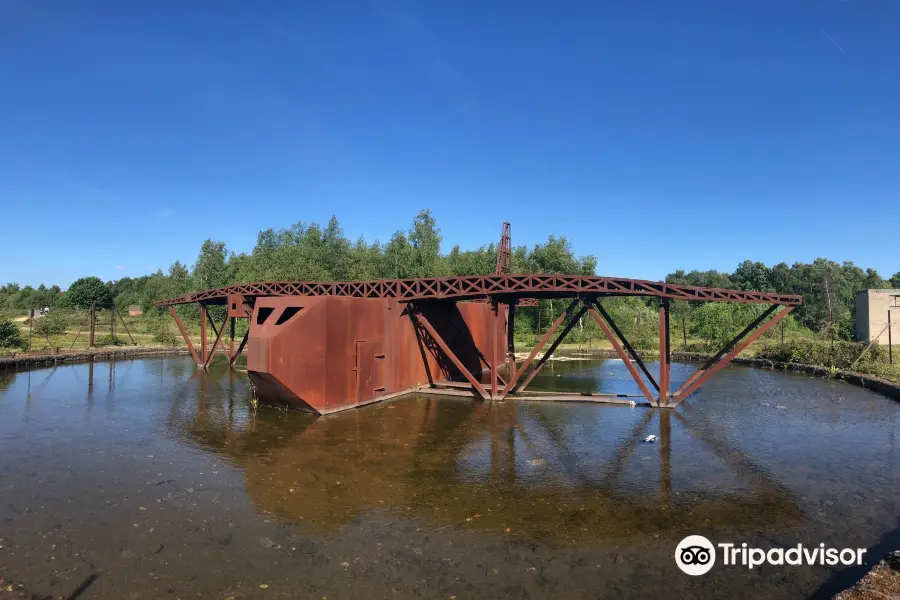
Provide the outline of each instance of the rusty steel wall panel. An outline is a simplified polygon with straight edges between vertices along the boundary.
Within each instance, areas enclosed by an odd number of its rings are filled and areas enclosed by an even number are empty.
[[[326,298],[283,297],[258,298],[251,315],[247,355],[248,373],[256,386],[261,400],[279,404],[288,404],[299,409],[320,412],[317,407],[326,392]],[[280,325],[278,320],[286,316],[285,310],[301,309]],[[268,317],[260,324],[261,315],[268,313]],[[272,378],[281,385],[273,385]],[[292,392],[285,398],[285,390]]]
[[[251,315],[248,349],[248,371],[261,401],[285,405],[322,414],[347,409],[383,396],[428,383],[426,361],[435,381],[459,377],[459,373],[430,340],[423,340],[425,360],[411,320],[404,312],[407,307],[393,299],[366,299],[331,297],[271,297],[258,299]],[[493,327],[497,322],[487,304],[469,304],[461,307],[451,301],[425,309],[431,321],[466,367],[482,372],[479,354],[489,355]],[[281,319],[297,308],[297,313],[280,324]],[[498,338],[505,339],[505,331]]]
[[[378,299],[326,298],[325,393],[321,400],[321,412],[332,412],[357,405],[356,392],[357,380],[356,363],[357,340],[383,342],[385,301]]]
[[[364,403],[374,400],[376,396],[385,394],[384,375],[384,369],[385,357],[382,340],[362,340],[356,342],[356,404]]]
[[[226,299],[227,307],[227,316],[230,318],[247,318],[248,314],[252,311],[252,308],[243,295],[237,294],[228,294]]]
[[[385,317],[385,343],[387,366],[386,393],[393,393],[418,385],[428,384],[428,374],[412,323],[407,313],[407,305],[392,299],[387,299]],[[433,376],[439,379],[443,378],[439,370],[437,361],[426,349],[425,358]]]

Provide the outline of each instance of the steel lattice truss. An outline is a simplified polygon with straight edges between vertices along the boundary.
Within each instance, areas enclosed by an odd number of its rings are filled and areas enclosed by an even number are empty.
[[[715,301],[796,306],[802,303],[802,296],[762,292],[700,287],[641,280],[608,277],[529,274],[517,274],[342,282],[264,282],[239,284],[222,288],[207,290],[157,302],[157,306],[168,306],[198,302],[213,304],[225,303],[227,296],[232,294],[247,297],[274,296],[335,296],[365,298],[395,298],[402,301],[415,301],[449,299],[456,300],[472,300],[488,297],[504,302],[520,299],[574,297],[620,296],[646,296],[695,301]]]

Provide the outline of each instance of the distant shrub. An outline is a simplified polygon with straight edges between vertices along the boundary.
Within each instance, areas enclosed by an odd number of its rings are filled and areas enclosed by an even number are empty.
[[[875,344],[867,350],[864,356],[860,357],[868,344],[863,342],[835,341],[833,345],[830,341],[791,340],[784,344],[772,343],[763,346],[756,352],[756,357],[779,362],[788,362],[809,364],[832,367],[839,369],[849,369],[856,362],[855,370],[867,370],[886,363],[888,358],[888,349]]]
[[[177,341],[175,334],[169,330],[164,323],[160,323],[153,333],[153,340],[164,345],[175,346]]]
[[[60,312],[52,311],[46,315],[34,319],[33,324],[33,331],[38,335],[43,336],[60,335],[66,331],[68,323],[68,319],[66,315]]]
[[[95,339],[95,345],[100,346],[118,346],[125,345],[125,342],[117,336],[105,335]]]
[[[0,348],[25,348],[25,342],[21,335],[18,327],[10,319],[4,318],[0,318]]]

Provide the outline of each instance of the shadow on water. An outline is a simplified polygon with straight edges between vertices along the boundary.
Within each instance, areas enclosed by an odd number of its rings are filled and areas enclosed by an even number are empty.
[[[463,524],[467,529],[514,533],[559,544],[588,538],[605,539],[638,535],[656,535],[665,530],[691,530],[722,522],[735,529],[792,525],[802,517],[793,494],[747,457],[690,419],[669,411],[589,406],[514,403],[491,404],[451,398],[413,397],[319,418],[267,409],[235,419],[235,388],[245,386],[232,375],[196,372],[176,392],[167,423],[170,429],[202,448],[218,453],[244,468],[248,495],[262,510],[324,529],[336,528],[372,510],[389,510],[444,526]],[[728,488],[717,485],[722,475],[704,476],[701,469],[685,465],[673,486],[672,466],[681,461],[695,461],[706,456],[729,467]],[[690,456],[673,447],[673,438],[687,438]],[[646,444],[640,441],[649,430],[659,431],[659,443]]]

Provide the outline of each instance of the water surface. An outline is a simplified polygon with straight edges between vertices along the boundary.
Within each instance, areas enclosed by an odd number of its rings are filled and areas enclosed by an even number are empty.
[[[490,404],[461,398],[410,397],[320,418],[268,409],[250,410],[247,376],[220,365],[203,374],[184,356],[56,367],[0,376],[0,574],[38,593],[66,596],[96,574],[81,598],[626,598],[659,597],[804,598],[851,583],[858,570],[817,567],[765,567],[753,570],[715,568],[705,577],[689,578],[671,560],[677,542],[688,534],[764,547],[801,543],[870,548],[871,561],[899,544],[898,403],[844,383],[739,367],[724,369],[676,412],[595,404],[512,402]],[[633,393],[637,390],[620,360],[551,363],[532,384],[532,388]],[[684,381],[696,367],[673,364],[673,382]],[[639,440],[652,432],[660,442],[645,445]]]

